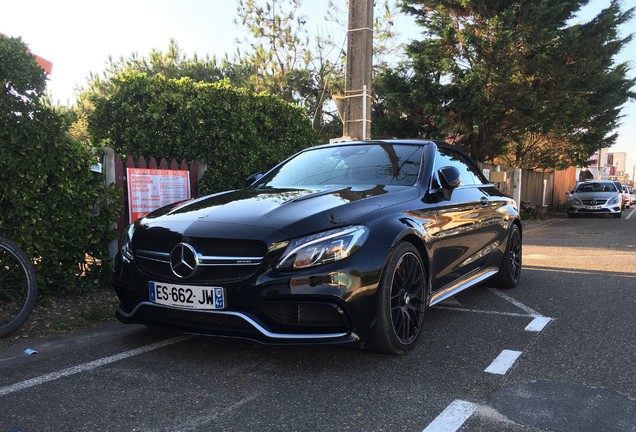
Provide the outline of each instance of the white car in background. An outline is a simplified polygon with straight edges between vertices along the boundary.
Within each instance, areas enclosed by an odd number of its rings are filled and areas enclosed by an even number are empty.
[[[622,189],[623,207],[626,208],[630,208],[631,206],[632,200],[631,189],[628,185],[622,184]]]
[[[582,216],[587,215],[612,215],[616,218],[620,218],[622,214],[622,192],[614,181],[604,180],[588,181],[577,184],[573,190],[568,193],[568,206],[567,211],[568,217]]]
[[[622,207],[625,208],[629,208],[631,205],[631,197],[629,192],[630,192],[627,186],[618,181],[612,181],[616,186],[621,193],[622,199]]]

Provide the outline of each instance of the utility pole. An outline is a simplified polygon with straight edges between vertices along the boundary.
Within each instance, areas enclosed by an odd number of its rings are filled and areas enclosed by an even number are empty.
[[[372,75],[373,35],[373,0],[348,0],[348,18],[346,72],[343,117],[343,137],[349,137],[355,139],[370,139],[371,135]]]

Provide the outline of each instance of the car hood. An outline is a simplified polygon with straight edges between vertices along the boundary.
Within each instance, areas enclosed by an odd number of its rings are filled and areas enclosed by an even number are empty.
[[[598,199],[607,200],[611,198],[615,197],[621,193],[615,191],[613,192],[574,192],[573,196],[581,200],[585,200]]]
[[[162,208],[148,215],[140,221],[139,225],[148,228],[166,229],[184,235],[198,237],[245,238],[265,238],[277,231],[287,237],[293,238],[332,227],[352,224],[373,211],[415,198],[420,194],[418,188],[413,186],[379,186],[340,187],[327,189],[253,189],[249,188],[221,193]]]

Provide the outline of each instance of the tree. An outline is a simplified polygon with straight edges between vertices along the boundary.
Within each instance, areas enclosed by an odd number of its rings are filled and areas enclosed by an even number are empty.
[[[117,198],[112,190],[104,191],[103,178],[89,170],[98,157],[96,151],[71,138],[68,133],[69,117],[51,107],[44,97],[46,75],[27,51],[27,46],[18,38],[0,38],[0,153],[0,225],[8,230],[8,236],[21,246],[34,260],[38,274],[38,282],[43,293],[67,291],[94,283],[95,278],[109,278],[107,242],[116,235],[110,226],[116,218],[115,209],[108,205],[109,200]]]
[[[244,88],[256,93],[266,92],[301,107],[312,123],[312,127],[326,140],[342,135],[342,126],[337,111],[331,101],[331,95],[344,93],[344,66],[345,56],[343,43],[346,25],[341,18],[347,14],[330,1],[326,10],[327,20],[333,22],[335,28],[340,30],[342,40],[338,41],[330,34],[318,34],[311,38],[306,28],[308,19],[300,12],[301,0],[243,0],[238,3],[236,24],[245,27],[248,35],[245,40],[237,41],[239,47],[230,59],[227,54],[223,59],[197,56],[187,57],[175,40],[171,40],[166,52],[154,50],[144,58],[133,52],[128,58],[109,59],[107,68],[100,73],[91,75],[87,86],[80,95],[78,102],[80,117],[74,128],[79,136],[86,136],[84,126],[86,115],[93,110],[89,97],[94,94],[106,96],[112,91],[111,82],[115,77],[136,72],[178,79],[184,77],[208,83],[224,81],[235,87]],[[397,34],[393,27],[394,4],[384,0],[379,6],[374,25],[376,70],[383,70],[388,63],[387,58],[394,55],[404,47],[397,42]]]
[[[344,71],[341,64],[340,50],[335,50],[331,40],[318,35],[314,40],[315,45],[311,46],[309,36],[306,29],[307,17],[298,13],[301,4],[301,0],[271,0],[263,2],[252,0],[240,0],[237,7],[237,18],[235,22],[248,30],[249,37],[246,41],[248,47],[245,51],[237,50],[234,60],[245,69],[253,71],[245,85],[255,92],[265,91],[302,107],[316,131],[323,132],[332,121],[337,121],[337,113],[329,103],[331,95],[340,91],[344,82]],[[335,55],[329,54],[335,51]]]
[[[300,108],[268,94],[255,94],[244,89],[235,88],[224,82],[214,83],[196,82],[188,78],[170,79],[158,74],[151,76],[141,73],[118,74],[111,79],[111,90],[108,95],[94,95],[90,98],[94,108],[88,117],[88,130],[94,139],[107,142],[120,153],[128,154],[194,160],[206,163],[208,168],[201,182],[202,192],[207,193],[242,187],[246,178],[251,174],[270,168],[283,159],[304,148],[318,144],[320,140]]]
[[[389,75],[386,81],[390,91],[405,86],[411,89],[402,105],[424,107],[414,124],[420,135],[438,135],[468,149],[473,157],[479,160],[492,160],[502,155],[512,166],[548,168],[554,160],[555,142],[561,146],[559,164],[574,164],[586,159],[598,146],[611,146],[616,136],[611,134],[620,118],[620,108],[633,94],[634,80],[627,78],[628,66],[623,64],[613,65],[613,58],[631,38],[618,38],[618,28],[630,19],[633,9],[622,13],[617,1],[587,24],[570,26],[569,22],[586,0],[546,0],[535,2],[524,0],[477,1],[451,0],[406,0],[405,10],[415,15],[429,37],[408,46],[408,52],[412,62],[412,75],[401,73]],[[528,155],[539,156],[533,160]]]
[[[236,22],[246,27],[251,35],[246,52],[237,52],[236,58],[245,66],[251,66],[254,74],[249,87],[256,91],[265,90],[304,108],[315,130],[321,133],[325,139],[341,136],[342,126],[335,108],[330,99],[332,95],[344,93],[344,64],[346,57],[343,42],[338,42],[329,34],[317,34],[311,44],[306,27],[308,18],[298,12],[301,5],[301,0],[241,0],[237,8],[239,18]],[[403,47],[398,41],[398,35],[393,24],[395,9],[392,2],[384,1],[378,3],[374,21],[374,71],[378,72],[387,68],[391,58],[401,51]],[[330,0],[326,9],[326,19],[346,35],[347,23],[343,20],[348,14]]]

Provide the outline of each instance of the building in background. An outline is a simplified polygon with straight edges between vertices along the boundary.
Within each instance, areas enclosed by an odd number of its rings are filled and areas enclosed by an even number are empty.
[[[633,181],[626,169],[627,153],[623,152],[613,152],[601,151],[600,166],[599,170],[599,153],[595,152],[589,159],[587,168],[583,168],[577,169],[577,177],[578,181],[582,181],[594,179],[611,180],[619,181],[622,183],[631,185]]]
[[[47,74],[47,75],[51,75],[52,71],[53,63],[33,53],[29,50],[27,50],[27,52],[32,54],[35,58],[35,59],[38,64]],[[8,37],[8,36],[2,33],[0,33],[0,37]]]

